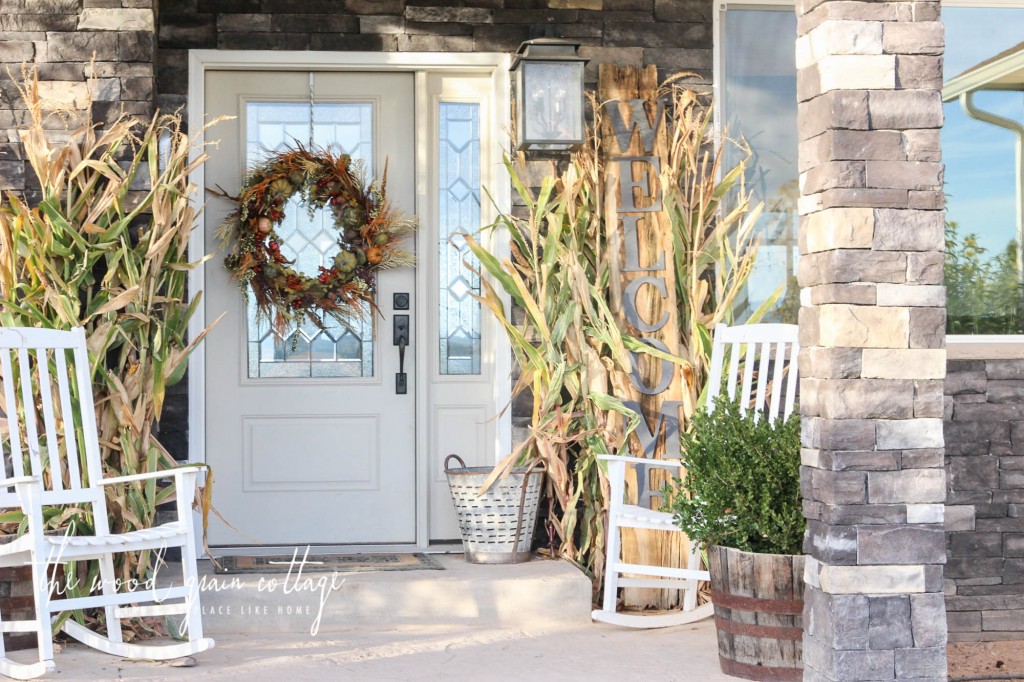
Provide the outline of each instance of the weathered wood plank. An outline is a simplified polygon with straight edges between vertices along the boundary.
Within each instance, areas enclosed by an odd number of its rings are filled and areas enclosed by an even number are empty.
[[[729,548],[730,571],[729,580],[730,593],[735,596],[748,597],[755,597],[754,588],[754,565],[755,555]],[[759,642],[754,638],[738,635],[734,635],[734,660],[745,663],[756,663],[760,655]],[[757,618],[754,612],[741,609],[733,609],[731,621],[735,623],[746,624],[756,624]]]
[[[793,589],[792,557],[780,555],[757,554],[756,558],[755,593],[758,597],[774,600],[780,599],[791,600]],[[796,653],[794,640],[772,640],[767,638],[761,641],[760,652],[766,665],[782,665],[794,662]],[[756,621],[763,625],[792,628],[794,624],[795,616],[790,614],[759,613]]]
[[[715,546],[708,548],[709,566],[713,593],[726,593],[730,591],[728,585],[728,577],[730,573],[729,555],[725,547]],[[731,633],[716,628],[719,645],[719,656],[731,660],[735,659],[734,638]],[[716,618],[732,619],[732,610],[716,603],[714,607]]]
[[[622,330],[676,353],[680,344],[672,251],[673,243],[671,221],[662,209],[662,165],[669,151],[664,108],[657,100],[657,69],[600,65],[598,99],[606,103],[601,125],[604,178],[604,214],[610,254],[610,305]],[[616,396],[638,406],[651,438],[631,437],[630,448],[633,455],[678,458],[678,444],[667,436],[668,429],[659,432],[664,402],[682,400],[682,376],[675,365],[636,354],[637,378],[612,377]],[[648,565],[685,566],[689,546],[681,533],[622,529],[623,558],[628,562]],[[666,609],[679,605],[681,596],[678,591],[625,589],[624,598],[626,605]],[[669,477],[664,471],[626,479],[632,502],[640,501],[640,490],[658,490]],[[621,433],[623,421],[614,414],[610,423]]]

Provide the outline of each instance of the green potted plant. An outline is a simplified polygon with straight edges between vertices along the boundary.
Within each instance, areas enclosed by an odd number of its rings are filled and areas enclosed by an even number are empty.
[[[805,527],[800,494],[800,426],[796,411],[787,419],[754,418],[754,412],[742,412],[737,402],[723,397],[716,399],[713,411],[695,413],[691,430],[682,436],[683,457],[688,467],[684,478],[676,481],[675,492],[667,496],[666,506],[692,541],[707,549],[721,666],[726,674],[757,680],[802,680],[801,650],[804,558],[801,551]]]

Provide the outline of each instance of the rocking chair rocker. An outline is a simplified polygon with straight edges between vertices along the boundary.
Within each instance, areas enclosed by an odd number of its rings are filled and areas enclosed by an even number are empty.
[[[54,669],[51,620],[59,612],[102,607],[106,620],[107,635],[99,634],[70,619],[63,622],[63,632],[87,645],[115,656],[164,660],[190,655],[214,647],[213,640],[203,637],[191,502],[199,468],[191,467],[103,479],[86,341],[82,327],[67,331],[24,328],[0,328],[0,414],[7,419],[7,431],[0,427],[0,450],[6,467],[0,482],[0,510],[20,509],[28,520],[26,533],[0,549],[0,566],[32,565],[35,618],[28,620],[6,620],[0,612],[0,632],[35,632],[38,640],[38,663],[21,663],[8,658],[0,637],[0,674],[17,679],[32,679]],[[157,527],[121,533],[110,533],[104,487],[172,476],[175,481],[177,520]],[[113,553],[163,549],[181,548],[183,585],[119,592],[114,570]],[[142,645],[123,642],[120,620],[124,617],[183,615],[182,631],[187,633],[188,641],[167,645]],[[47,576],[48,565],[98,559],[101,584],[96,595],[71,598],[54,598]],[[72,504],[90,504],[93,512],[94,535],[50,535],[44,533],[44,508]]]
[[[627,465],[637,467],[637,476],[646,475],[646,467],[680,470],[686,463],[681,460],[660,460],[614,455],[598,455],[599,459],[607,462],[610,487],[609,519],[602,609],[592,611],[592,618],[597,621],[633,628],[657,628],[687,624],[711,616],[714,608],[710,602],[697,607],[699,582],[711,580],[708,571],[700,570],[701,550],[691,541],[687,568],[628,563],[620,559],[622,527],[682,532],[674,523],[672,514],[624,502]],[[781,412],[787,418],[793,410],[797,385],[798,327],[791,324],[754,324],[729,327],[720,324],[715,330],[708,382],[707,410],[714,409],[714,399],[721,393],[724,371],[728,371],[725,388],[728,398],[736,399],[738,395],[753,405],[754,412],[775,420]],[[616,608],[618,587],[678,589],[683,591],[683,608],[662,614],[648,615],[618,612]],[[727,350],[730,355],[728,366],[725,361]],[[630,574],[643,577],[621,577]]]

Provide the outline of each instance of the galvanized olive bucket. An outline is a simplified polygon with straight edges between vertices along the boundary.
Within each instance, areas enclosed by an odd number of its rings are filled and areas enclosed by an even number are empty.
[[[495,481],[482,496],[479,491],[493,470],[489,467],[466,467],[465,463],[457,454],[447,456],[444,464],[463,542],[466,559],[469,563],[490,564],[521,563],[530,560],[534,529],[536,524],[545,470],[542,462],[538,461],[527,467],[518,467],[506,476]],[[460,466],[453,469],[448,465],[454,458]]]

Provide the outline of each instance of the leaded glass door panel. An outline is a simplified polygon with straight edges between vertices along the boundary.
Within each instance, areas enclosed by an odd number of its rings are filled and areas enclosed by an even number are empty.
[[[273,329],[270,321],[257,315],[255,304],[250,299],[246,319],[248,377],[252,378],[373,377],[374,324],[370,310],[364,310],[364,317],[344,325],[329,319],[324,329],[310,321],[281,332]],[[349,154],[370,179],[374,170],[374,104],[371,100],[286,102],[255,98],[245,101],[245,163],[250,167],[271,154],[285,151],[299,141],[306,145],[329,149],[336,154]],[[303,274],[315,275],[319,266],[328,265],[338,251],[337,236],[329,210],[323,209],[310,213],[294,195],[285,206],[285,219],[275,228],[283,244],[283,252]],[[311,76],[315,88],[316,74]]]

